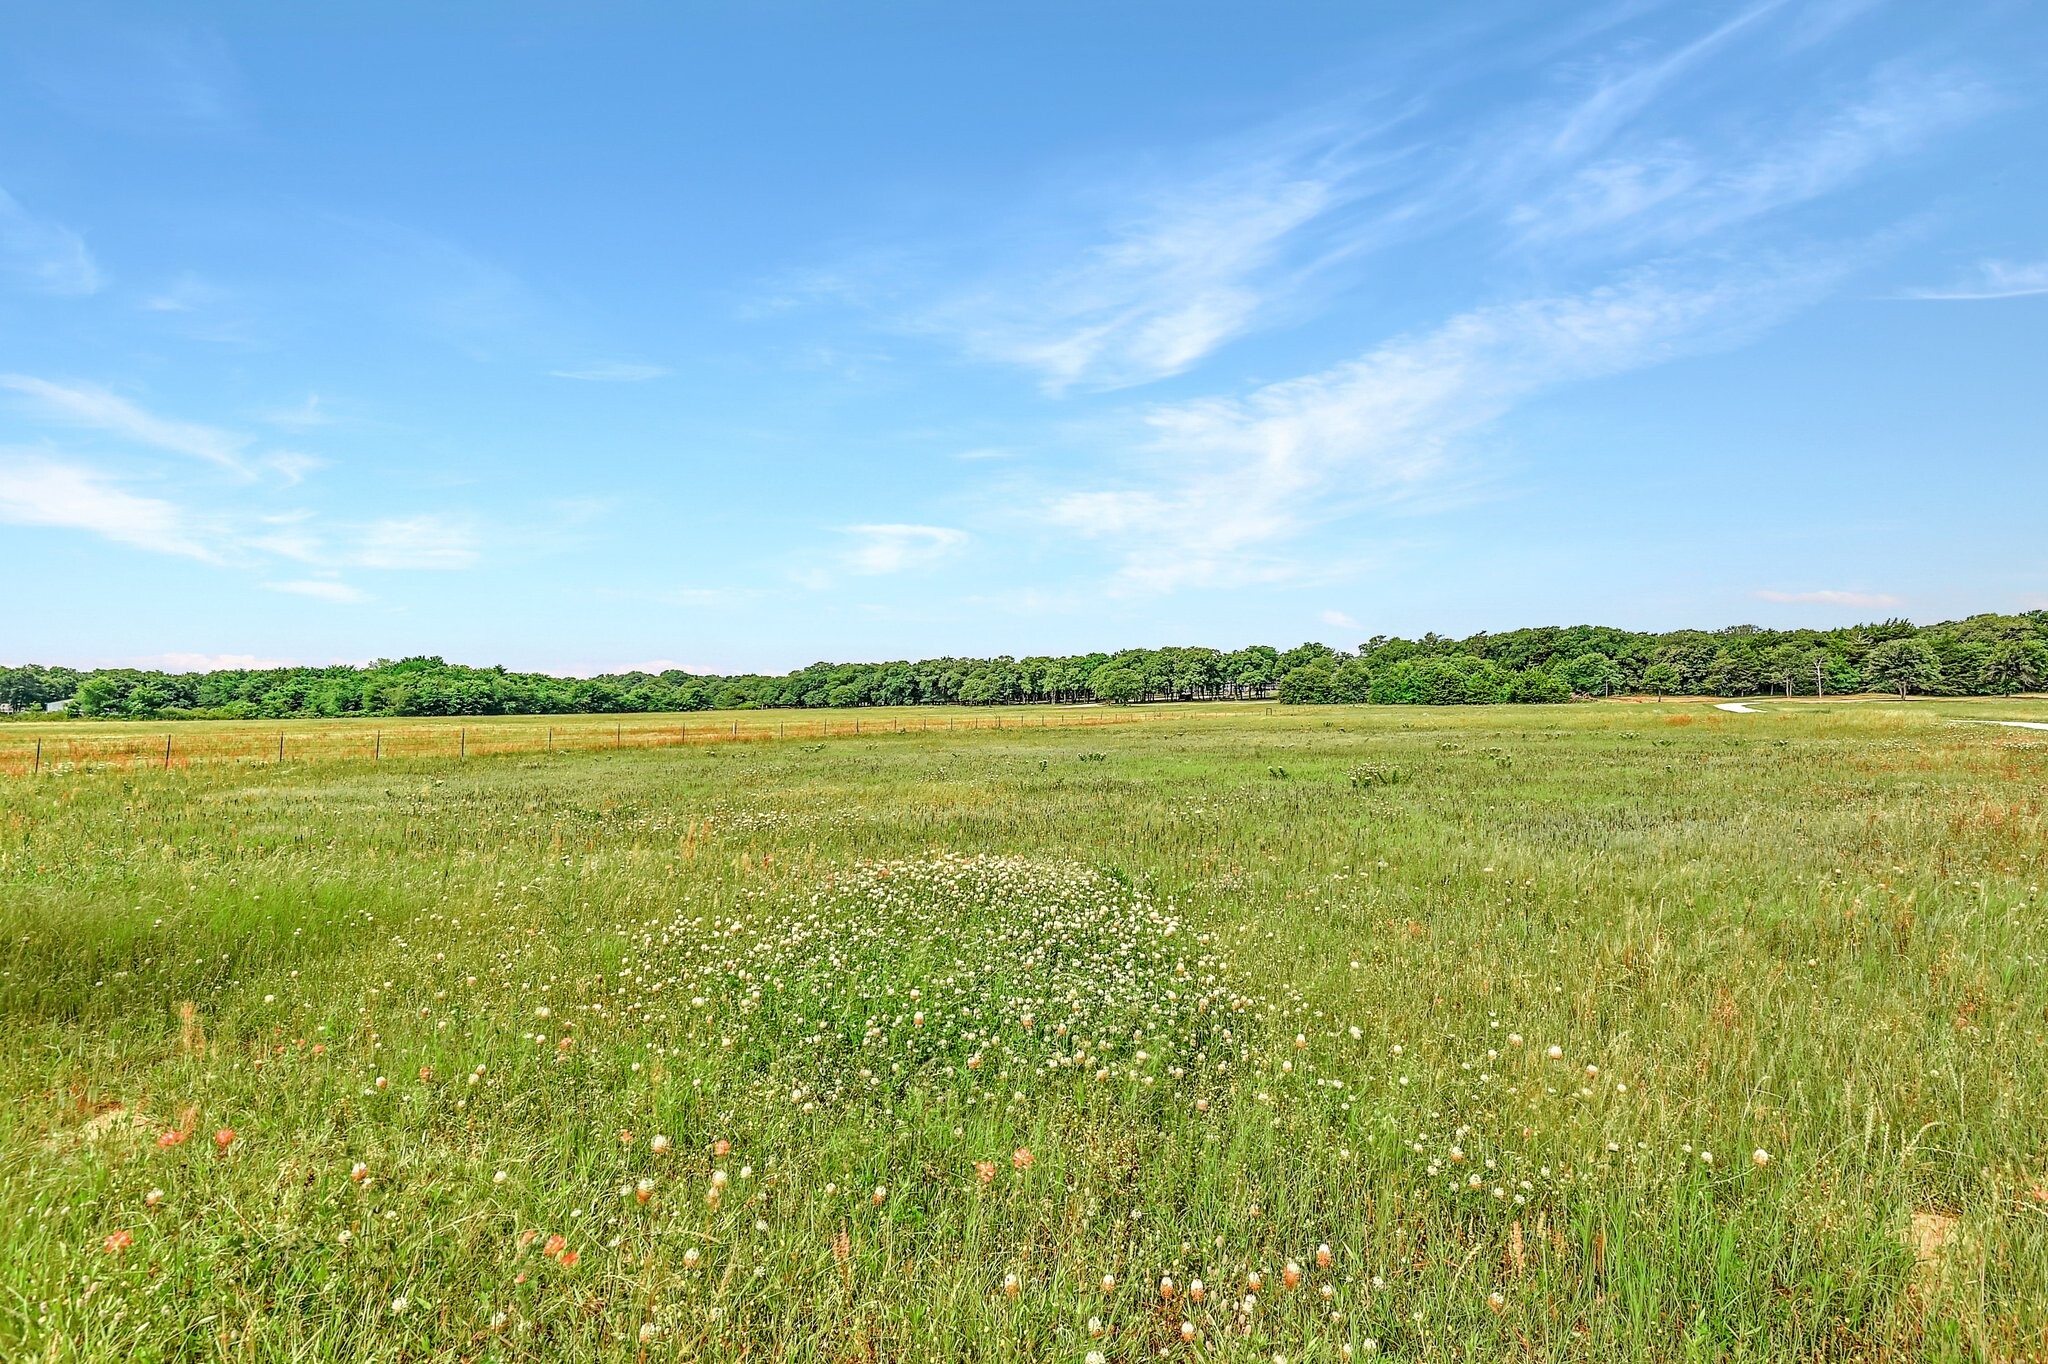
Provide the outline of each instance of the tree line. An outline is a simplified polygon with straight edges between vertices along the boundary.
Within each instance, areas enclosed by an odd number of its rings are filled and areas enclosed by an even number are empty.
[[[35,665],[0,667],[0,706],[19,715],[62,701],[72,715],[105,718],[288,718],[676,712],[712,709],[819,708],[935,704],[1000,705],[1275,699],[1282,703],[1463,704],[1546,703],[1613,695],[1805,696],[1879,690],[1932,695],[1995,695],[2034,690],[2048,683],[2048,610],[1983,616],[1922,627],[1900,619],[1830,630],[1776,631],[1747,626],[1650,634],[1597,626],[1545,627],[1466,636],[1374,637],[1349,651],[1311,642],[1290,649],[1170,647],[1065,656],[951,658],[875,663],[817,664],[783,675],[708,676],[675,670],[574,678],[461,665],[426,656],[349,665],[177,673],[130,669],[79,670]]]

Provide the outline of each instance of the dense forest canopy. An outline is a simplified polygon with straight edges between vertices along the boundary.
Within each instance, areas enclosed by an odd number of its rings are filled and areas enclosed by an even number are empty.
[[[1750,626],[1653,634],[1597,626],[1545,627],[1454,639],[1429,633],[1418,639],[1376,636],[1349,652],[1312,642],[1284,651],[1260,644],[1232,651],[1181,646],[1057,657],[942,658],[911,662],[816,664],[785,675],[708,676],[676,671],[566,678],[417,657],[371,664],[179,673],[121,669],[85,671],[33,665],[0,668],[0,705],[17,714],[68,701],[69,714],[108,718],[250,718],[672,712],[710,709],[945,704],[991,705],[1273,698],[1285,703],[1474,704],[1559,701],[1599,695],[1807,695],[1882,690],[1938,695],[2007,695],[2048,685],[2048,610],[1985,616],[1921,627],[1901,619],[1831,630],[1772,631]]]

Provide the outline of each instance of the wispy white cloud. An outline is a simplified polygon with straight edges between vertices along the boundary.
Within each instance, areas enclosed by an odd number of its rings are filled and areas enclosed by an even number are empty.
[[[1966,72],[1880,66],[1858,86],[1831,79],[1820,95],[1747,101],[1689,120],[1740,62],[1750,77],[1853,20],[1862,0],[1832,0],[1825,23],[1789,0],[1760,0],[1674,46],[1607,37],[1608,22],[1587,29],[1609,52],[1561,60],[1542,76],[1566,95],[1532,95],[1503,109],[1429,73],[1391,82],[1369,102],[1334,103],[1212,146],[1165,171],[1132,168],[1115,186],[1078,191],[1016,214],[999,236],[1002,266],[961,272],[946,250],[878,252],[814,274],[795,295],[883,304],[897,326],[953,339],[971,357],[1031,370],[1049,395],[1125,388],[1188,372],[1238,336],[1317,307],[1372,271],[1387,251],[1422,237],[1472,231],[1479,260],[1519,247],[1522,267],[1569,243],[1568,264],[1620,270],[1676,248],[1734,247],[1733,232],[1839,190],[1998,106],[1999,96]],[[965,276],[932,302],[922,280]],[[1449,112],[1462,99],[1480,113]]]
[[[352,569],[453,571],[470,568],[480,560],[479,535],[469,518],[430,513],[357,522],[325,520],[303,510],[264,515],[245,527],[240,541],[249,551],[327,571]]]
[[[63,528],[88,532],[122,544],[159,553],[213,563],[226,561],[216,544],[220,527],[169,501],[128,492],[90,469],[48,457],[42,451],[0,450],[0,521],[21,525]]]
[[[1529,102],[1506,115],[1422,129],[1418,115],[1431,106],[1469,97],[1422,76],[1398,94],[1325,106],[1222,142],[1172,176],[1129,175],[1110,195],[1125,206],[1105,215],[1096,240],[1056,267],[1006,269],[921,314],[924,326],[957,336],[971,355],[1035,369],[1049,392],[1122,388],[1182,373],[1229,341],[1300,304],[1340,266],[1353,266],[1373,252],[1475,218],[1498,217],[1576,173],[1590,170],[1585,215],[1674,193],[1672,186],[1639,183],[1659,168],[1596,163],[1662,100],[1781,11],[1788,0],[1763,0],[1676,49],[1644,55],[1637,47],[1574,83],[1575,94],[1561,102]],[[856,267],[818,273],[814,296],[858,296],[862,271]],[[1683,184],[1714,170],[1687,166]]]
[[[1554,161],[1575,161],[1596,153],[1607,141],[1636,119],[1675,83],[1783,6],[1786,0],[1767,0],[1747,7],[1707,33],[1666,53],[1618,62],[1558,118],[1543,127],[1541,141],[1528,149],[1541,151]]]
[[[1710,119],[1672,117],[1698,107],[1736,60],[1755,65],[1817,40],[1810,28],[1787,30],[1788,0],[1764,0],[1681,45],[1654,52],[1626,43],[1612,64],[1579,64],[1568,100],[1537,99],[1443,129],[1424,147],[1406,119],[1324,120],[1240,174],[1162,196],[1067,270],[961,299],[966,316],[994,320],[956,328],[972,353],[1037,368],[1050,391],[1112,387],[1181,372],[1337,266],[1369,272],[1382,250],[1419,233],[1467,232],[1481,258],[1512,259],[1521,275],[1571,281],[1503,302],[1481,302],[1372,348],[1354,360],[1248,391],[1155,406],[1129,413],[1138,435],[1098,442],[1125,452],[1122,478],[1098,477],[1045,498],[1037,512],[1050,526],[1116,546],[1124,591],[1303,577],[1287,547],[1312,526],[1370,507],[1421,507],[1476,479],[1467,458],[1476,438],[1532,395],[1744,338],[1817,299],[1872,249],[1860,242],[1817,245],[1776,229],[1794,208],[1843,192],[1999,106],[2001,96],[1968,72],[1889,65],[1819,96],[1751,102]],[[2015,267],[1991,280],[2002,291],[2048,284]],[[1843,3],[1833,23],[1847,24],[1857,6]]]
[[[1888,594],[1828,589],[1800,591],[1758,590],[1752,594],[1756,599],[1777,604],[1805,604],[1843,606],[1861,608],[1891,608],[1903,605],[1902,598]]]
[[[262,463],[276,474],[283,485],[289,487],[302,483],[308,475],[326,466],[327,461],[317,456],[291,451],[274,451],[263,456]]]
[[[1413,113],[1413,107],[1365,108],[1356,98],[1343,106],[1282,118],[1164,165],[1129,168],[1111,184],[1070,183],[991,232],[922,246],[900,242],[850,255],[834,265],[786,274],[743,314],[768,317],[805,304],[834,303],[875,310],[892,330],[945,338],[976,359],[1027,369],[1049,395],[1127,388],[1183,373],[1240,336],[1275,321],[1302,300],[1324,269],[1357,253],[1360,239],[1376,230],[1379,212],[1364,214],[1365,226],[1345,220],[1363,201],[1409,172],[1386,169],[1407,150],[1366,145]],[[1393,205],[1383,216],[1404,217],[1409,210]]]
[[[332,425],[336,419],[326,408],[319,394],[309,392],[301,403],[292,406],[268,408],[257,414],[259,419],[271,425],[291,430],[306,430]]]
[[[1089,249],[1077,263],[1039,278],[1011,280],[967,292],[935,309],[924,319],[927,326],[958,335],[971,354],[1038,372],[1047,391],[1120,388],[1178,374],[1254,324],[1277,286],[1263,278],[1276,263],[1285,240],[1334,206],[1345,194],[1341,167],[1299,165],[1275,155],[1264,163],[1168,191],[1115,229],[1107,243]]]
[[[1048,522],[1087,536],[1114,539],[1124,551],[1120,579],[1127,588],[1161,590],[1197,583],[1243,581],[1248,572],[1284,577],[1288,566],[1259,558],[1318,521],[1370,506],[1389,506],[1444,478],[1457,446],[1534,393],[1658,363],[1684,351],[1740,336],[1807,300],[1831,277],[1824,269],[1790,269],[1749,278],[1686,280],[1645,272],[1584,293],[1475,309],[1425,333],[1393,340],[1344,365],[1256,390],[1242,398],[1214,398],[1155,407],[1144,413],[1146,468],[1127,487],[1073,491],[1054,497],[1041,511]]]
[[[74,529],[146,550],[247,570],[281,559],[325,573],[351,569],[460,571],[479,560],[479,535],[467,519],[438,514],[385,518],[363,523],[326,521],[309,512],[257,513],[244,509],[196,507],[128,491],[102,472],[38,448],[0,447],[0,522]],[[273,589],[343,600],[355,591],[325,577],[264,583]]]
[[[11,286],[35,292],[62,295],[88,295],[100,290],[106,279],[82,237],[58,223],[36,217],[4,190],[0,190],[0,280]]]
[[[1015,456],[1015,451],[1000,447],[978,447],[955,452],[954,458],[962,461],[973,462],[1009,459]]]
[[[146,446],[193,457],[246,476],[248,472],[242,453],[249,443],[247,437],[212,426],[160,417],[107,389],[91,385],[65,385],[22,374],[0,375],[0,388],[24,395],[36,411],[49,418],[103,431]]]
[[[163,288],[146,297],[141,304],[143,311],[165,313],[188,313],[212,304],[220,298],[222,291],[189,270],[179,275]]]
[[[138,310],[154,319],[163,336],[251,350],[273,350],[278,345],[271,326],[264,321],[263,296],[232,289],[187,270],[141,298],[137,304]]]
[[[633,383],[649,381],[667,375],[670,371],[664,366],[647,363],[610,361],[594,363],[574,368],[555,369],[550,371],[552,377],[591,382]]]
[[[1508,214],[1525,241],[1552,242],[1595,234],[1618,235],[1639,244],[1666,245],[1697,240],[1842,188],[1877,166],[1919,150],[1937,137],[1996,108],[1999,97],[1981,81],[1957,72],[1916,73],[1893,69],[1879,74],[1859,98],[1791,120],[1787,126],[1753,130],[1754,145],[1706,148],[1670,137],[1586,164]]]
[[[346,604],[360,603],[368,600],[367,594],[357,588],[339,581],[324,579],[302,579],[266,582],[262,585],[268,590]]]
[[[1356,630],[1362,628],[1360,622],[1341,610],[1327,610],[1320,613],[1319,619],[1325,624],[1341,629]]]
[[[162,416],[105,387],[0,373],[0,394],[13,394],[32,416],[54,424],[104,432],[129,445],[180,454],[240,475],[233,493],[213,483],[181,490],[184,501],[142,496],[122,487],[120,481],[51,447],[7,451],[13,474],[0,500],[0,520],[69,527],[146,549],[251,570],[280,559],[315,570],[314,577],[281,579],[265,586],[334,600],[355,599],[356,588],[342,586],[328,575],[345,570],[458,570],[473,566],[479,559],[479,533],[471,518],[443,513],[400,515],[361,521],[262,505],[268,491],[299,486],[327,461],[297,450],[262,449],[240,431]],[[314,396],[280,415],[286,425],[313,425],[324,419]]]
[[[1794,50],[1806,48],[1827,39],[1885,4],[1885,0],[1809,0],[1789,15],[1790,28],[1787,38],[1788,46]]]
[[[311,512],[304,510],[260,514],[244,528],[243,541],[250,549],[262,555],[286,559],[317,567],[332,567],[334,558]]]
[[[473,526],[465,520],[443,515],[423,514],[375,520],[363,528],[354,547],[346,553],[346,562],[369,568],[455,570],[474,566],[479,556],[478,537]]]
[[[890,523],[854,525],[841,529],[859,542],[842,557],[848,571],[864,575],[886,575],[936,563],[964,546],[970,538],[964,530],[928,525]]]
[[[1978,301],[2016,298],[2048,294],[2048,260],[2033,262],[2014,262],[1989,260],[1981,262],[1964,280],[1946,287],[1909,289],[1903,292],[1901,297],[1920,300],[1943,301]]]

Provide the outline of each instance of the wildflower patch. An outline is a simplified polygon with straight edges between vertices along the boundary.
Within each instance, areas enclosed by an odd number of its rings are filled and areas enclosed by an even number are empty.
[[[1243,1042],[1242,1034],[1266,1003],[1241,989],[1211,936],[1190,930],[1173,907],[1078,863],[1000,856],[938,856],[915,860],[864,863],[828,880],[798,904],[772,897],[748,915],[680,919],[642,936],[641,988],[689,1008],[649,1021],[657,1033],[672,1024],[674,1040],[718,1052],[724,1075],[752,1100],[812,1112],[851,1105],[889,1105],[913,1092],[943,1091],[966,1107],[1018,1101],[1041,1090],[1117,1080],[1146,1089]]]

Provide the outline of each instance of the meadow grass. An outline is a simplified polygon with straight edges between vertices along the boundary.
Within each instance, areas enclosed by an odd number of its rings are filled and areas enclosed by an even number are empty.
[[[661,714],[396,717],[214,721],[8,718],[0,726],[0,776],[131,771],[225,764],[253,767],[314,761],[460,760],[504,755],[709,745],[728,742],[832,740],[910,731],[953,734],[1026,728],[1095,728],[1279,710],[1267,704],[1109,707],[1091,703],[1021,707],[868,707],[844,710],[755,710]]]
[[[0,1086],[0,1356],[10,1359],[665,1360],[2010,1359],[2048,1356],[2047,734],[1956,722],[1995,713],[1972,704],[1761,706],[1758,716],[1676,706],[1171,712],[1144,724],[939,731],[868,724],[860,738],[341,762],[77,768],[0,781]],[[2048,720],[2042,703],[2016,701],[1996,715]]]

